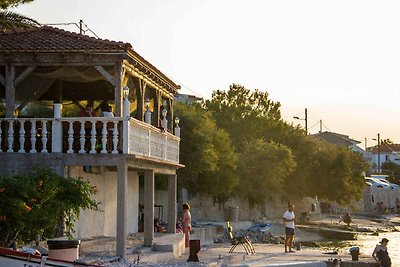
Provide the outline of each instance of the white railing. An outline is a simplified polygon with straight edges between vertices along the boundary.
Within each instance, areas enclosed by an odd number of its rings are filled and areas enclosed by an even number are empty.
[[[148,124],[132,118],[129,121],[129,141],[128,148],[129,154],[134,154],[151,157],[159,159],[166,160],[174,162],[179,162],[179,148],[180,138],[164,130],[155,127]]]
[[[16,119],[0,119],[0,152],[6,152],[10,153],[14,152],[21,153],[49,153],[48,147],[51,146],[48,142],[49,138],[49,131],[53,119],[49,118],[20,118]]]
[[[0,119],[0,152],[15,153],[54,153],[56,152],[70,154],[135,154],[179,163],[179,148],[180,138],[136,119],[116,117],[112,118],[96,117],[68,117],[56,118],[8,118]]]

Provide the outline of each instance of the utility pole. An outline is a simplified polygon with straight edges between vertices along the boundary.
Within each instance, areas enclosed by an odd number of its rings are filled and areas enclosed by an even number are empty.
[[[378,150],[378,174],[382,173],[381,172],[380,159],[380,133],[378,133],[378,148],[377,146]]]
[[[367,138],[365,136],[365,151],[367,151]]]
[[[320,128],[319,133],[322,133],[322,120],[318,121],[320,122]]]
[[[307,108],[305,108],[305,115],[304,119],[297,117],[299,116],[294,116],[293,118],[300,120],[305,120],[305,132],[307,136],[308,134],[308,123],[307,112]]]
[[[80,20],[79,22],[80,34],[83,34],[83,20]]]
[[[308,135],[308,125],[307,112],[307,108],[305,108],[305,127],[306,135]]]

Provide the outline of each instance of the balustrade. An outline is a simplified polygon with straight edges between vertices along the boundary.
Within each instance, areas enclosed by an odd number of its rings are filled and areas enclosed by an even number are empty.
[[[50,118],[6,118],[0,119],[0,152],[17,153],[54,153],[53,148],[54,144],[59,144],[60,149],[54,151],[69,154],[77,153],[80,154],[119,154],[123,153],[140,155],[153,158],[175,162],[179,162],[179,145],[180,139],[168,132],[132,118],[119,118],[115,117],[111,118],[94,117],[84,118],[67,118],[63,117],[58,119]],[[53,135],[56,123],[60,128],[60,136]]]

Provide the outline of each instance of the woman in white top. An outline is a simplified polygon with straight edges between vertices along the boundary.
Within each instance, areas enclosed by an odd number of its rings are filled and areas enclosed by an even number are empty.
[[[113,112],[112,114],[111,106],[105,102],[104,101],[101,105],[102,116],[105,117],[114,117]]]

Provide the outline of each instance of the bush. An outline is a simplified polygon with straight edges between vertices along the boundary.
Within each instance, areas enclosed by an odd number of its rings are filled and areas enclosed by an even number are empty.
[[[90,185],[90,183],[79,178],[65,178],[58,175],[47,169],[34,168],[30,173],[22,173],[0,178],[0,245],[6,246],[10,245],[13,241],[23,244],[36,239],[38,235],[43,237],[50,238],[56,237],[59,231],[63,216],[65,219],[66,233],[71,239],[72,237],[74,223],[79,216],[81,209],[98,210],[98,203],[90,198],[95,194],[96,188]]]

